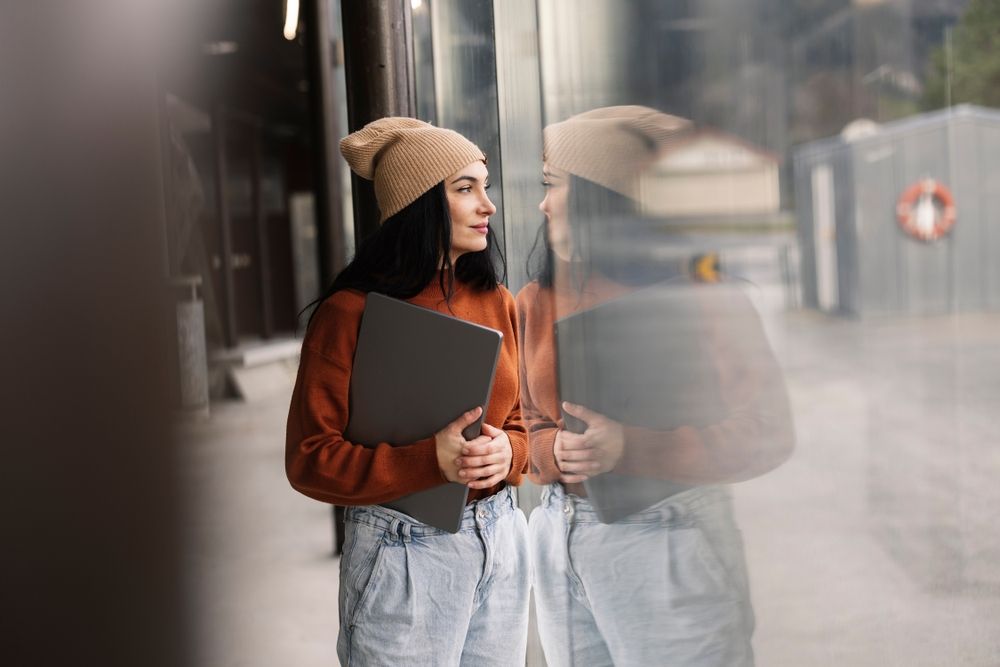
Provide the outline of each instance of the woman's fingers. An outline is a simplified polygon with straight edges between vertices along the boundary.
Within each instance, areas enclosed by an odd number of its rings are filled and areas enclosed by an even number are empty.
[[[477,406],[461,415],[446,427],[458,433],[459,433],[477,420],[482,412],[482,408]]]
[[[583,406],[567,402],[563,402],[563,408],[566,412],[590,425],[595,421],[600,421],[604,416]]]
[[[505,472],[507,467],[509,467],[509,462],[502,461],[498,461],[475,467],[468,467],[460,469],[460,475],[466,479],[471,480],[475,480],[495,474],[499,472]]]
[[[491,464],[475,468],[464,468],[459,471],[459,478],[471,488],[486,488],[498,483],[504,479],[509,471],[510,465],[509,461]]]
[[[573,461],[563,460],[559,462],[559,468],[562,473],[567,474],[591,474],[601,468],[601,463],[592,459],[587,460]]]
[[[466,442],[462,434],[463,430],[478,419],[482,412],[482,407],[476,407],[464,413],[435,434],[435,447],[438,467],[445,479],[455,482],[462,480],[458,475],[459,466],[455,457],[459,455]]]
[[[506,478],[507,468],[502,466],[495,466],[489,476],[480,478],[470,482],[466,485],[472,489],[480,489],[489,488],[501,482]]]
[[[504,447],[502,443],[491,442],[482,446],[470,448],[470,454],[459,457],[456,462],[461,468],[475,468],[490,464],[501,463],[505,461],[509,462],[511,458],[509,449]]]
[[[486,466],[504,463],[510,464],[510,457],[505,456],[501,453],[496,453],[491,455],[476,457],[463,457],[458,460],[457,464],[461,470],[468,470],[473,471]],[[468,475],[471,477],[479,476],[481,475]]]
[[[512,453],[509,440],[503,431],[484,422],[481,436],[464,444],[462,450],[462,455],[455,460],[459,478],[471,488],[476,489],[491,487],[504,480],[510,469],[512,458]]]
[[[463,445],[462,452],[463,456],[476,456],[488,454],[499,451],[503,448],[503,442],[484,434],[472,440],[468,441]]]
[[[462,455],[477,455],[487,453],[489,453],[489,445],[493,442],[493,438],[487,435],[481,435],[473,439],[464,443],[462,447]]]
[[[576,462],[597,461],[599,458],[599,451],[593,448],[586,448],[582,449],[572,449],[561,452],[558,459],[563,462]]]
[[[560,433],[559,441],[560,449],[564,450],[583,449],[590,448],[589,440],[585,434],[578,434],[566,431]]]
[[[488,424],[484,421],[481,427],[482,433],[490,437],[491,438],[495,438],[503,434],[503,431],[500,429]]]

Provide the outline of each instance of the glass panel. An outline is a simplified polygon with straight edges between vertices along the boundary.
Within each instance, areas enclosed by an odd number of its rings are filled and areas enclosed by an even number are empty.
[[[430,9],[434,67],[433,76],[438,126],[456,130],[477,144],[487,156],[492,185],[489,196],[497,208],[491,225],[502,248],[505,243],[502,222],[505,218],[497,104],[496,60],[493,39],[493,19],[492,0],[425,0]]]
[[[1000,532],[990,514],[997,501],[992,410],[1000,364],[1000,271],[989,258],[1000,249],[1000,236],[988,213],[1000,204],[1000,99],[994,82],[997,62],[995,3],[983,1],[778,0],[657,2],[653,0],[550,0],[528,10],[495,8],[498,87],[508,206],[513,208],[516,159],[519,221],[507,223],[508,247],[526,248],[537,230],[542,246],[528,258],[529,280],[517,292],[524,330],[522,399],[532,438],[532,479],[543,489],[530,517],[538,631],[549,664],[885,665],[993,664],[1000,649],[991,621],[1000,609]],[[540,105],[527,104],[535,80],[517,60],[533,51],[516,40],[537,19]],[[531,159],[547,184],[544,193],[533,192],[527,176]],[[530,209],[532,195],[542,202],[544,222]]]
[[[538,63],[538,25],[534,2],[529,0],[494,3],[496,26],[495,36],[500,129],[500,145],[504,160],[505,226],[509,269],[509,287],[516,293],[527,281],[526,262],[537,237],[540,222],[544,218],[537,207],[544,193],[538,168],[538,160],[542,153],[540,75]]]
[[[414,59],[415,64],[414,69],[416,93],[417,117],[422,120],[437,125],[437,113],[435,91],[434,58],[430,4],[431,0],[418,0],[411,3]]]

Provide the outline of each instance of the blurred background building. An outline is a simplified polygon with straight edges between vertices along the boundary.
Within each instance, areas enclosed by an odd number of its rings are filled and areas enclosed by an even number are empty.
[[[871,128],[861,136],[841,136],[803,144],[796,149],[796,189],[801,233],[805,303],[825,311],[859,316],[936,314],[995,310],[1000,302],[1000,275],[991,267],[998,242],[995,221],[996,194],[990,186],[1000,173],[995,157],[1000,154],[1000,115],[995,110],[965,105],[918,115]],[[928,228],[923,234],[907,227],[915,226],[923,213]],[[924,183],[935,191],[917,194]]]

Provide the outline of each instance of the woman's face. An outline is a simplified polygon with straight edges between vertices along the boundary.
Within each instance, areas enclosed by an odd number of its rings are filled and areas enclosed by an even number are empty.
[[[444,180],[451,221],[451,244],[450,257],[453,265],[461,255],[470,252],[478,252],[486,249],[489,223],[489,217],[496,212],[496,208],[487,195],[489,184],[488,170],[482,161],[476,161],[467,165]]]
[[[546,189],[545,196],[538,207],[546,217],[548,228],[548,239],[553,252],[558,258],[564,261],[569,261],[572,256],[572,239],[568,219],[569,173],[551,165],[543,164],[543,183]]]

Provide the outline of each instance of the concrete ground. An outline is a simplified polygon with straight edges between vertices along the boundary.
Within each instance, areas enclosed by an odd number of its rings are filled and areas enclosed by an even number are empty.
[[[798,446],[793,458],[776,472],[734,487],[738,517],[745,537],[757,619],[755,642],[759,666],[839,666],[1000,665],[1000,491],[1000,439],[995,407],[1000,404],[1000,317],[976,315],[860,323],[807,312],[782,313],[772,308],[767,327],[786,375],[797,424]],[[203,664],[219,667],[315,666],[336,664],[337,561],[331,557],[330,509],[290,490],[283,473],[283,433],[288,391],[251,404],[217,404],[209,421],[182,427],[191,527],[189,562],[196,591],[195,618],[200,630]]]
[[[775,345],[785,369],[797,427],[799,447],[791,460],[772,474],[734,487],[738,515],[745,537],[758,622],[755,645],[760,666],[1000,665],[1000,523],[997,519],[1000,440],[996,410],[1000,397],[1000,317],[974,315],[860,323],[827,318],[814,313],[795,313],[781,318]]]
[[[284,391],[252,404],[234,403],[214,404],[209,422],[185,424],[182,428],[189,504],[190,545],[188,562],[195,591],[195,614],[202,665],[216,667],[337,666],[335,645],[337,633],[338,561],[332,557],[332,531],[329,507],[292,491],[284,475],[284,427],[290,391]]]

